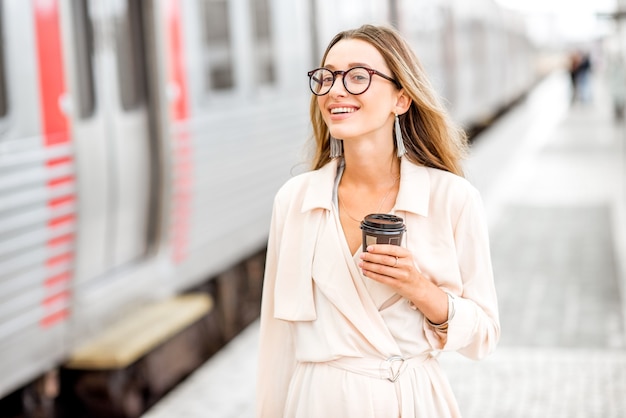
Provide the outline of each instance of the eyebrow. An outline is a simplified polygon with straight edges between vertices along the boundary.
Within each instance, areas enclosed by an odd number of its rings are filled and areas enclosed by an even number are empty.
[[[371,65],[370,65],[366,63],[356,62],[354,63],[350,63],[348,64],[348,68],[351,68],[361,66],[363,67],[372,68]],[[336,67],[331,64],[325,64],[324,67],[327,68],[332,69],[336,69]]]

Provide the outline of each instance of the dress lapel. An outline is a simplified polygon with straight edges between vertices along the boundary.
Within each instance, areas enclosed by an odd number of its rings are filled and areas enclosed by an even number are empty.
[[[313,259],[312,272],[313,280],[318,288],[324,295],[362,334],[372,345],[385,355],[397,354],[399,349],[393,337],[386,326],[378,310],[363,283],[357,267],[354,262],[347,246],[341,239],[334,214],[327,210],[320,224],[320,231],[315,248],[315,255]]]

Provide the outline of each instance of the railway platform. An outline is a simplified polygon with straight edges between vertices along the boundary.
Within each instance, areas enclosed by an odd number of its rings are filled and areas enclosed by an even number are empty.
[[[493,261],[500,308],[502,331],[501,343],[495,353],[480,363],[468,360],[455,353],[442,353],[440,360],[449,377],[465,418],[549,418],[590,417],[614,418],[626,416],[626,306],[626,133],[623,121],[616,122],[602,77],[595,77],[592,97],[586,102],[572,102],[568,77],[563,73],[556,73],[546,78],[515,107],[476,139],[466,167],[467,178],[481,191],[489,220]],[[257,320],[145,414],[142,418],[248,418],[253,416],[258,327]]]

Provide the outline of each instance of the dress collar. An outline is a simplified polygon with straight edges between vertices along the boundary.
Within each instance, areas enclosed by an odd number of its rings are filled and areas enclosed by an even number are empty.
[[[395,210],[415,213],[422,216],[427,217],[428,213],[430,197],[430,169],[424,166],[414,164],[404,157],[401,158],[401,175],[399,192],[396,201]]]

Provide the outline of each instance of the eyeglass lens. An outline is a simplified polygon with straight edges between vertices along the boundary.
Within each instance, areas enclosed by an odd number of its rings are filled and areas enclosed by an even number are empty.
[[[328,69],[322,68],[313,71],[310,76],[310,88],[313,93],[317,95],[323,95],[328,93],[336,80],[336,75],[342,75],[343,83],[346,90],[351,94],[357,95],[365,92],[369,87],[371,80],[371,76],[366,68],[359,67],[355,67],[344,72],[340,71],[332,72]]]

